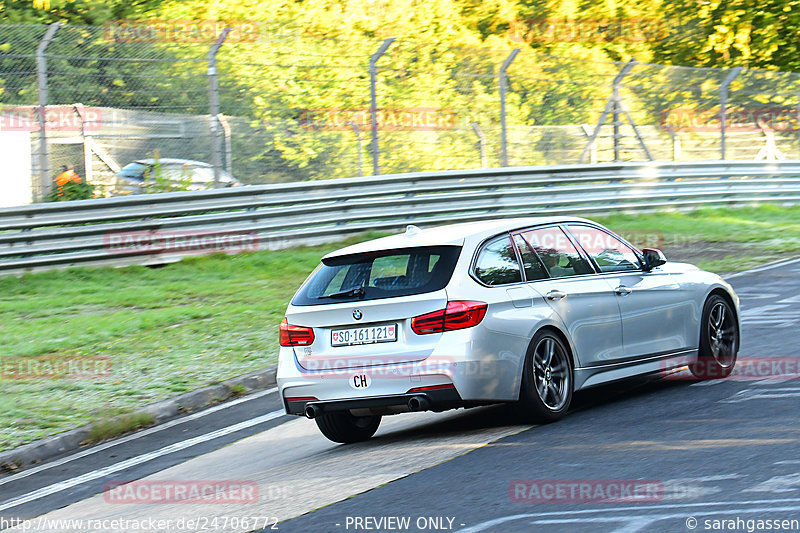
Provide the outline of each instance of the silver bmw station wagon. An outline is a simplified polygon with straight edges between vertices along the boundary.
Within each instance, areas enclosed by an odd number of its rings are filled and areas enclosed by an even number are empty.
[[[545,217],[456,224],[424,230],[410,225],[404,233],[350,246],[328,254],[295,294],[280,327],[280,351],[277,379],[287,413],[315,419],[321,432],[333,442],[351,443],[368,439],[376,432],[382,416],[422,410],[435,411],[513,401],[529,421],[552,422],[566,415],[574,391],[633,376],[670,371],[687,366],[698,379],[724,378],[733,370],[739,345],[739,303],[732,287],[718,276],[687,264],[668,262],[658,249],[639,250],[603,226],[580,217]]]

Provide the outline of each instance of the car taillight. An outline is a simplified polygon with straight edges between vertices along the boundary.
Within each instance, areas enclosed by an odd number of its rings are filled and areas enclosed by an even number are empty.
[[[280,346],[306,346],[312,344],[314,340],[313,328],[292,325],[288,324],[287,318],[284,318],[280,325]]]
[[[418,316],[412,319],[411,327],[414,332],[421,335],[468,328],[478,325],[485,316],[487,309],[487,304],[483,302],[471,301],[450,301],[445,309]]]

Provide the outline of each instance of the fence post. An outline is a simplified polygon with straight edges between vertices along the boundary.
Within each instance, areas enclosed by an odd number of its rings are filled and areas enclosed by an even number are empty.
[[[619,115],[622,110],[621,102],[620,87],[624,78],[636,64],[635,60],[631,60],[623,66],[614,79],[612,85],[612,100],[613,106],[612,110],[613,126],[614,163],[620,161],[620,140],[622,136],[620,132],[621,121]]]
[[[353,121],[349,121],[348,123],[351,127],[353,131],[356,136],[357,145],[358,163],[358,173],[359,177],[364,177],[363,166],[363,153],[361,131],[358,125]]]
[[[227,37],[232,28],[225,27],[208,52],[209,99],[209,104],[212,162],[214,173],[214,180],[213,187],[216,188],[219,186],[222,147],[221,147],[219,134],[221,127],[219,121],[219,94],[218,79],[216,55]]]
[[[590,144],[587,145],[590,151],[590,164],[597,164],[597,145],[596,141],[593,137],[591,127],[587,124],[582,124],[581,128],[586,138],[589,139]]]
[[[84,182],[91,185],[93,180],[92,155],[90,140],[86,134],[86,113],[83,104],[79,103],[75,103],[73,106],[73,110],[81,122],[81,133],[84,155]]]
[[[39,163],[41,196],[38,200],[42,200],[48,195],[50,191],[51,180],[46,129],[46,107],[48,103],[48,87],[46,50],[62,23],[53,23],[49,27],[42,39],[39,43],[36,51],[37,73],[38,111],[38,116],[40,131],[40,136]]]
[[[224,134],[225,169],[229,174],[234,175],[232,163],[231,129],[229,122],[222,113],[216,115]]]
[[[593,148],[601,127],[605,124],[607,116],[611,113],[613,117],[614,141],[614,161],[619,161],[619,141],[621,137],[619,127],[621,124],[619,113],[625,114],[640,144],[648,159],[652,161],[653,158],[631,116],[623,102],[619,90],[622,81],[627,74],[637,63],[633,58],[629,62],[624,65],[615,78],[612,83],[612,94],[603,110],[596,126],[581,154],[578,162],[583,163],[587,154]]]
[[[737,67],[733,69],[723,81],[719,89],[720,97],[720,143],[721,141],[720,151],[722,160],[726,160],[726,111],[728,96],[728,91],[730,83],[736,78],[743,69],[743,67]]]
[[[506,113],[507,74],[507,70],[521,49],[515,47],[502,64],[499,73],[500,109],[501,133],[501,167],[508,167],[507,138]]]
[[[370,109],[371,121],[371,149],[373,164],[373,175],[380,175],[379,160],[379,150],[377,126],[377,99],[376,90],[377,62],[395,40],[394,38],[389,38],[384,40],[380,47],[371,57],[369,63],[370,89],[370,95],[371,105]]]
[[[680,138],[672,126],[668,125],[666,129],[671,138],[673,151],[673,161],[678,161],[681,157],[681,142]]]
[[[479,123],[475,122],[471,122],[470,125],[478,139],[478,143],[480,152],[481,168],[488,168],[487,160],[486,145],[486,141],[484,133],[481,128]]]

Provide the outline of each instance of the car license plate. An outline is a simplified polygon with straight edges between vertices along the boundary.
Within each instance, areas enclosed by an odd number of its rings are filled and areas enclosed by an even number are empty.
[[[386,342],[395,342],[397,339],[397,324],[388,324],[384,325],[356,328],[333,330],[331,346],[345,346]]]

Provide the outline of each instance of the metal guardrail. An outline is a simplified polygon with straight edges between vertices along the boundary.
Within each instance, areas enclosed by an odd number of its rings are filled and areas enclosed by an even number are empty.
[[[155,194],[33,205],[0,209],[0,272],[8,274],[83,264],[103,265],[158,264],[209,251],[201,249],[190,252],[167,246],[137,246],[129,243],[160,236],[246,235],[252,239],[250,248],[272,249],[333,240],[365,230],[395,230],[411,223],[426,226],[463,221],[543,214],[601,214],[761,202],[797,202],[800,198],[800,160],[784,161],[733,161],[614,163],[585,166],[567,165],[415,173],[243,187],[204,191]]]

